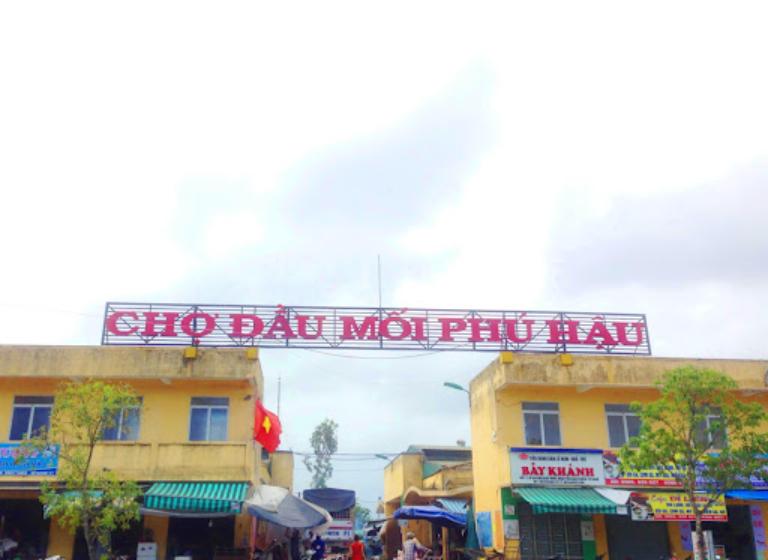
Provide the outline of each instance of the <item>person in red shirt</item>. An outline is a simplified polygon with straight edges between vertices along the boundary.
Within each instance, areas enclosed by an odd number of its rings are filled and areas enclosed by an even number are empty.
[[[360,539],[360,535],[355,535],[354,539],[349,548],[350,550],[350,560],[365,560],[365,555],[364,546]]]

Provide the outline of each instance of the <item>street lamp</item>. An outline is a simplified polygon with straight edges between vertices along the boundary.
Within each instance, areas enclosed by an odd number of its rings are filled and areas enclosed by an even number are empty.
[[[469,394],[468,390],[462,386],[456,383],[450,382],[445,382],[442,384],[446,387],[465,392]]]
[[[461,391],[467,393],[470,409],[471,407],[471,395],[469,391],[470,390],[468,390],[462,386],[456,383],[450,382],[445,382],[444,381],[443,386],[456,390]]]

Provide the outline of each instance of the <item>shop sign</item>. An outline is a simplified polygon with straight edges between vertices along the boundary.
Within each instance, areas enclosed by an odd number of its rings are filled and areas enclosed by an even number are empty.
[[[633,492],[630,496],[629,503],[632,521],[691,521],[695,520],[693,509],[688,502],[687,496],[679,492]],[[728,522],[725,500],[723,496],[719,496],[703,516],[703,521]],[[710,500],[711,495],[705,494],[697,494],[695,498],[697,504],[704,505]]]
[[[630,470],[622,468],[617,454],[606,449],[603,453],[603,460],[606,486],[633,487],[647,487],[677,489],[682,488],[682,473],[678,471],[676,465],[671,465],[649,469]],[[757,489],[768,489],[768,472],[766,472],[766,479],[755,477],[750,477],[750,487]],[[697,488],[706,489],[706,482],[702,476],[697,476]],[[704,468],[702,463],[700,469]]]
[[[352,540],[354,535],[352,520],[340,520],[334,519],[328,528],[325,534],[325,539],[329,541],[348,541]]]
[[[760,505],[751,505],[750,510],[752,525],[754,542],[757,551],[762,551],[766,550],[766,538],[765,527],[762,513],[762,509]]]
[[[289,348],[302,348],[485,351],[557,352],[638,355],[651,354],[645,315],[639,314],[585,313],[550,311],[453,310],[416,308],[333,307],[266,305],[217,305],[126,303],[106,303],[102,340],[104,345],[152,345]]]
[[[35,451],[18,443],[5,443],[0,445],[0,476],[56,476],[58,464],[58,450],[56,446],[51,446],[42,451]]]
[[[634,470],[622,470],[619,458],[616,453],[607,450],[603,452],[603,461],[605,476],[605,486],[645,487],[679,488],[683,485],[673,476],[676,468],[673,464],[665,468],[661,468]]]
[[[512,481],[517,484],[552,485],[603,486],[604,478],[602,456],[602,451],[594,449],[510,448],[510,457]]]

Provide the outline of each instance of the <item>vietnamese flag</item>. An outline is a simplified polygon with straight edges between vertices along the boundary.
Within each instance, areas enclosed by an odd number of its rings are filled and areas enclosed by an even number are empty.
[[[275,451],[278,447],[280,443],[281,425],[278,416],[264,408],[260,400],[257,400],[255,410],[254,432],[253,436],[255,441],[259,443],[270,453]]]

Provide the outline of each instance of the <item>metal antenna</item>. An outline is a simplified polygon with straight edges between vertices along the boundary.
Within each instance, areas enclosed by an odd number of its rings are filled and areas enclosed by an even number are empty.
[[[381,308],[382,306],[382,294],[381,271],[381,260],[380,253],[377,257],[377,263],[378,285],[378,307]]]

